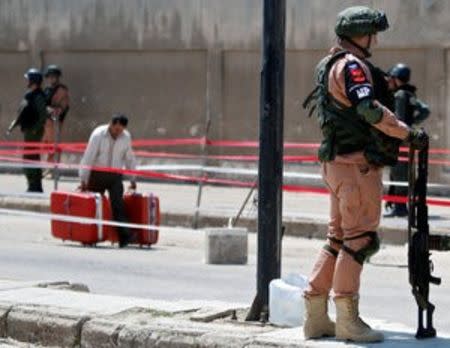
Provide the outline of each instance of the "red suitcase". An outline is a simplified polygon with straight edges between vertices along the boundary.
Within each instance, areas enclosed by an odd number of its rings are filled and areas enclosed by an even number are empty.
[[[154,225],[158,226],[160,223],[160,211],[159,198],[152,194],[143,194],[132,192],[127,192],[124,196],[124,200],[126,213],[130,223],[150,225]],[[135,240],[132,244],[145,245],[149,246],[158,242],[159,235],[159,231],[155,229],[150,229],[152,230],[141,228],[143,229],[131,229],[130,233],[134,233]],[[118,238],[117,233],[114,231],[112,235],[108,239],[113,242],[117,242]]]
[[[92,218],[103,220],[111,220],[112,216],[110,204],[108,198],[98,193],[86,192],[66,192],[56,191],[51,193],[51,213],[70,216]],[[105,241],[108,237],[108,235],[113,233],[115,227],[100,224],[78,223],[52,220],[51,225],[52,235],[59,239],[79,242],[85,245],[94,245],[99,242]]]

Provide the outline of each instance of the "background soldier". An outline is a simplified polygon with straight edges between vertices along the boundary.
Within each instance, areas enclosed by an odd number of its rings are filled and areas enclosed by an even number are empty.
[[[389,87],[395,94],[395,109],[396,117],[411,127],[416,126],[428,118],[430,113],[428,105],[423,102],[416,97],[416,87],[408,83],[410,82],[411,70],[407,65],[399,63],[390,69],[389,74]],[[391,168],[390,175],[390,180],[407,182],[408,178],[408,166],[407,162],[400,162]],[[399,203],[387,202],[386,208],[391,210],[383,216],[387,217],[403,217],[407,216],[408,212],[406,203]],[[389,188],[389,195],[407,196],[408,187],[392,185]]]
[[[44,143],[53,145],[55,141],[59,142],[60,140],[63,122],[69,110],[69,97],[68,88],[59,81],[62,75],[61,69],[56,65],[49,65],[46,70],[45,75],[47,86],[44,90],[47,102],[48,110],[51,116],[46,120],[44,135],[42,140]],[[48,154],[47,162],[51,162],[55,161],[55,153]],[[55,124],[58,128],[59,139],[55,139]],[[50,173],[50,169],[46,169],[44,176]],[[56,161],[59,161],[58,155]]]
[[[347,9],[338,15],[335,31],[338,37],[338,46],[331,49],[330,54],[321,61],[316,69],[316,87],[304,103],[305,108],[314,101],[323,136],[319,152],[324,180],[329,189],[331,203],[328,242],[320,253],[311,275],[308,287],[305,292],[306,319],[304,326],[305,339],[334,335],[339,339],[361,342],[375,342],[383,340],[383,334],[373,330],[359,316],[359,296],[360,278],[364,261],[379,250],[379,240],[376,231],[380,221],[382,192],[382,167],[396,163],[399,143],[407,139],[417,146],[424,146],[428,136],[422,131],[413,131],[404,123],[398,120],[390,110],[380,102],[385,94],[389,94],[382,71],[369,63],[371,45],[377,43],[377,33],[389,27],[385,13],[358,5]],[[333,288],[336,310],[336,323],[332,322],[327,313],[328,295]]]
[[[17,118],[13,122],[7,131],[10,133],[16,126],[20,126],[23,133],[25,142],[41,142],[44,131],[44,126],[48,116],[46,105],[45,95],[41,88],[43,77],[42,73],[37,69],[29,69],[24,76],[28,82],[28,89],[20,105]],[[28,188],[27,192],[43,192],[42,183],[42,171],[40,167],[34,168],[25,168],[24,171],[28,184]],[[34,151],[37,153],[24,153],[23,158],[26,160],[40,161],[40,157],[39,153],[40,149],[32,146],[26,146],[24,151]]]

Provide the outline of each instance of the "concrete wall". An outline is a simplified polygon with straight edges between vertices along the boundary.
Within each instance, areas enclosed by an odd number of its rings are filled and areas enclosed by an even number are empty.
[[[39,66],[50,63],[60,63],[72,95],[72,109],[67,121],[66,138],[72,140],[84,140],[95,125],[107,121],[112,111],[123,111],[132,117],[131,130],[136,138],[191,136],[201,136],[206,117],[212,118],[211,136],[218,138],[257,139],[262,0],[1,0],[0,5],[0,63],[3,69],[0,84],[0,124],[3,128],[13,116],[24,85],[22,74],[30,65]],[[287,0],[286,141],[315,141],[320,137],[315,121],[307,119],[300,107],[301,102],[311,88],[313,66],[334,41],[333,26],[337,12],[349,5],[364,4],[384,9],[389,17],[392,29],[380,37],[380,47],[375,54],[375,61],[386,68],[401,60],[413,67],[413,81],[419,86],[419,95],[430,104],[434,114],[427,124],[436,145],[449,147],[450,116],[450,77],[448,69],[450,58],[450,2],[445,0],[379,0],[369,1]]]

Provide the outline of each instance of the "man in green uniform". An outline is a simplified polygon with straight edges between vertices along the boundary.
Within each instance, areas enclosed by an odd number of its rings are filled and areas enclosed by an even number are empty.
[[[399,63],[390,69],[389,74],[389,87],[395,94],[395,113],[398,118],[409,126],[413,127],[418,125],[428,118],[430,111],[428,105],[417,98],[416,93],[417,88],[413,85],[409,83],[411,74],[411,69],[405,64]],[[390,180],[394,182],[407,182],[408,178],[408,166],[407,162],[401,161],[391,168],[390,175]],[[399,203],[387,202],[386,207],[388,211],[383,217],[403,217],[407,216],[408,212],[406,203]],[[389,195],[406,196],[408,190],[406,186],[400,186],[397,184],[389,186]]]
[[[378,342],[383,340],[383,333],[374,330],[359,317],[359,298],[360,278],[365,260],[379,250],[379,239],[376,231],[380,223],[382,192],[382,170],[384,165],[394,165],[397,160],[399,144],[407,140],[417,147],[425,146],[429,137],[422,131],[414,131],[396,117],[387,105],[390,99],[386,81],[381,70],[373,66],[368,59],[371,55],[371,47],[377,43],[377,33],[389,29],[388,20],[383,12],[363,6],[354,6],[339,13],[335,29],[338,44],[330,50],[330,54],[320,61],[316,69],[316,87],[303,105],[316,111],[323,137],[319,150],[323,179],[330,192],[330,216],[328,232],[328,242],[320,252],[309,279],[309,284],[304,294],[306,311],[304,329],[305,339],[334,336],[338,339],[360,342]],[[332,322],[327,313],[328,299],[332,291],[336,308],[336,323]]]
[[[49,116],[47,112],[45,95],[41,88],[43,77],[42,73],[37,69],[32,68],[27,71],[24,76],[27,80],[27,85],[28,89],[20,105],[17,118],[12,123],[8,129],[9,134],[17,126],[19,126],[24,136],[24,141],[32,143],[40,143],[44,132],[44,126],[46,121]],[[25,167],[24,172],[27,180],[28,188],[27,192],[43,192],[42,183],[42,171],[40,167]],[[30,162],[26,161],[40,161],[39,147],[26,146],[24,150],[35,153],[24,153],[23,157],[29,166]]]

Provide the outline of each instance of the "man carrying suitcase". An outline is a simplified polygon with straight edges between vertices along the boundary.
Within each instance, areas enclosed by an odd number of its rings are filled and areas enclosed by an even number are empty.
[[[114,220],[120,222],[128,222],[123,199],[123,178],[122,174],[90,170],[90,167],[94,167],[125,168],[134,170],[136,167],[136,160],[133,153],[130,133],[126,130],[128,123],[128,119],[125,115],[119,114],[114,114],[109,124],[99,126],[92,132],[86,149],[81,162],[80,176],[81,182],[80,190],[104,193],[106,189],[109,194]],[[132,236],[128,228],[122,227],[118,227],[119,247],[126,247],[132,240]],[[130,187],[131,191],[136,189],[136,185],[135,178],[132,178]]]

